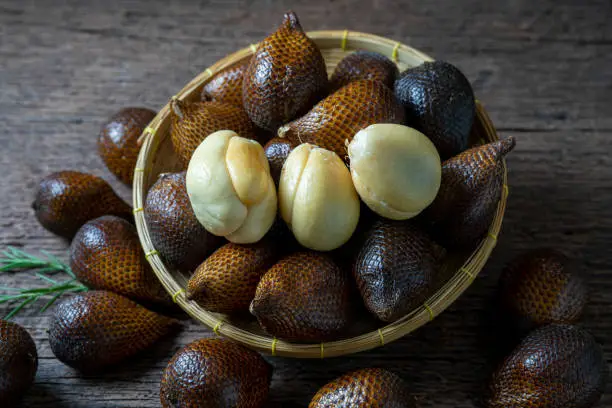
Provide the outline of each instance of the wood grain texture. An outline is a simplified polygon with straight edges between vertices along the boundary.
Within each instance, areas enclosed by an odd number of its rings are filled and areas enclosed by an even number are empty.
[[[501,267],[513,256],[535,246],[551,245],[580,260],[592,294],[583,324],[603,343],[607,359],[612,362],[612,193],[612,30],[612,4],[607,0],[517,0],[491,3],[476,0],[386,1],[313,0],[309,2],[287,1],[152,1],[0,0],[0,165],[3,173],[0,185],[0,249],[10,244],[34,252],[43,248],[66,260],[67,243],[45,231],[37,223],[29,207],[36,182],[49,172],[66,169],[86,170],[105,177],[129,201],[129,190],[111,176],[95,153],[96,136],[103,119],[124,106],[137,105],[159,108],[192,77],[224,55],[259,40],[279,24],[284,10],[295,9],[307,30],[344,28],[388,36],[458,65],[472,81],[478,98],[485,104],[501,135],[515,134],[519,143],[509,158],[510,199],[502,235],[484,274],[452,308],[410,337],[376,350],[328,361],[269,360],[275,365],[270,407],[304,407],[321,384],[353,368],[378,365],[393,370],[411,383],[421,407],[476,407],[482,385],[495,362],[496,340],[489,322],[491,303]],[[190,322],[178,336],[166,339],[154,349],[106,373],[85,379],[53,358],[47,339],[48,318],[32,312],[17,318],[35,337],[41,359],[36,383],[23,404],[27,407],[157,407],[160,372],[177,348],[197,338],[212,335],[209,330]],[[0,276],[1,285],[31,285],[37,282],[20,274]],[[600,405],[612,407],[612,385]]]

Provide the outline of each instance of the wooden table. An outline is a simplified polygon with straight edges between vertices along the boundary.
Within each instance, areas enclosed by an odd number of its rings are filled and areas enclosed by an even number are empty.
[[[474,407],[491,368],[490,350],[494,347],[486,322],[501,266],[512,257],[529,248],[552,245],[579,260],[592,291],[584,324],[604,346],[608,360],[612,359],[612,160],[612,6],[608,0],[523,0],[491,2],[473,0],[385,1],[200,1],[20,1],[0,0],[0,212],[0,249],[10,245],[34,252],[44,249],[66,260],[68,244],[39,227],[29,206],[38,180],[49,172],[65,169],[85,170],[105,177],[129,200],[130,192],[111,177],[94,150],[100,122],[119,108],[133,104],[159,108],[190,79],[222,56],[261,39],[279,24],[283,11],[294,8],[306,29],[345,29],[375,33],[401,41],[459,66],[471,80],[479,99],[485,104],[501,135],[515,135],[519,144],[509,158],[510,200],[499,244],[481,277],[450,309],[412,336],[372,351],[339,359],[306,361],[272,358],[275,369],[270,399],[272,407],[304,407],[321,384],[353,368],[379,365],[395,371],[409,381],[422,407]],[[28,407],[157,407],[160,373],[179,346],[212,333],[196,323],[187,324],[182,332],[106,374],[85,378],[55,360],[47,341],[48,312],[42,316],[33,309],[14,320],[24,325],[35,338],[41,358],[36,383],[23,404]],[[0,284],[25,286],[39,283],[26,273],[0,276]],[[612,407],[612,385],[600,405]]]

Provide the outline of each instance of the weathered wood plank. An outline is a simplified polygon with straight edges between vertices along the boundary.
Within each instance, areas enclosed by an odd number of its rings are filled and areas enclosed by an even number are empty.
[[[609,208],[612,201],[612,108],[608,102],[612,93],[612,7],[609,1],[560,0],[495,2],[436,0],[427,2],[319,0],[306,3],[291,1],[144,1],[0,1],[0,165],[4,173],[0,187],[0,249],[11,244],[34,252],[43,248],[65,260],[67,244],[38,227],[29,206],[37,180],[49,172],[68,168],[86,170],[106,177],[128,201],[129,189],[113,180],[95,153],[95,140],[100,122],[119,107],[137,104],[158,107],[202,69],[233,50],[258,41],[278,24],[282,11],[293,8],[298,12],[306,29],[344,29],[371,32],[399,40],[457,64],[465,71],[502,134],[515,134],[519,146],[509,159],[511,194],[503,234],[486,271],[452,308],[412,336],[374,351],[328,361],[271,360],[275,366],[270,407],[304,407],[319,386],[347,370],[364,366],[383,366],[394,370],[410,381],[422,407],[475,407],[482,386],[494,362],[487,320],[499,270],[513,256],[533,246],[552,245],[580,260],[593,293],[583,324],[604,344],[607,358],[612,362],[612,253],[612,221]],[[36,339],[41,359],[36,385],[25,400],[26,407],[158,407],[158,382],[165,363],[179,347],[211,332],[195,323],[187,323],[181,333],[162,342],[150,351],[100,376],[84,378],[56,361],[50,351],[46,333],[49,318],[32,312],[18,318]],[[33,285],[37,282],[24,274],[0,276],[3,285]],[[612,405],[612,386],[601,405]]]
[[[6,14],[5,37],[13,39],[1,47],[8,71],[15,78],[2,98],[10,107],[15,99],[27,99],[17,106],[27,110],[35,108],[44,119],[50,115],[83,119],[102,111],[91,103],[102,103],[110,112],[118,104],[142,101],[157,107],[193,76],[215,60],[238,48],[257,41],[276,25],[283,6],[248,7],[244,10],[235,3],[229,3],[212,13],[195,10],[190,15],[188,4],[162,11],[160,7],[129,3],[131,8],[140,7],[145,10],[110,9],[95,2],[91,9],[76,6],[67,10],[59,8],[62,18],[26,8],[21,15]],[[428,3],[405,10],[405,21],[399,25],[392,9],[403,10],[397,3],[373,8],[378,11],[363,22],[356,10],[352,19],[346,3],[336,2],[327,5],[326,19],[317,19],[317,7],[301,9],[304,27],[315,29],[347,27],[353,29],[371,31],[408,43],[459,65],[474,82],[478,95],[490,107],[497,124],[503,128],[527,128],[612,129],[609,116],[604,114],[604,101],[612,83],[610,43],[610,25],[605,24],[612,16],[609,5],[552,7],[546,4],[536,11],[507,4],[488,6],[483,9],[463,7],[477,12],[458,16],[455,5]],[[18,80],[29,72],[21,69],[24,59],[32,70],[51,71],[46,75],[29,76],[28,81]],[[99,94],[101,99],[93,100],[83,89]],[[71,93],[69,100],[57,101],[66,91]],[[23,59],[9,58],[17,52],[23,55]],[[431,13],[443,9],[449,13]]]

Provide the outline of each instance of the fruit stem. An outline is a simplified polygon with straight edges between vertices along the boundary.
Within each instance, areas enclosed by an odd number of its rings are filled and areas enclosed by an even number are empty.
[[[282,139],[288,139],[290,143],[294,144],[296,143],[294,139],[297,137],[298,141],[297,145],[305,143],[302,140],[298,131],[294,133],[292,130],[291,126],[287,125],[284,125],[279,128],[277,132],[277,137],[278,137]],[[294,136],[291,138],[289,137]]]
[[[173,96],[170,103],[170,106],[173,111],[180,119],[184,119],[184,115],[181,109],[183,104],[183,102],[179,100],[176,96]]]
[[[289,29],[295,31],[303,32],[301,25],[297,16],[294,11],[288,11],[284,16],[283,25]]]
[[[288,132],[289,128],[288,126],[282,126],[278,129],[277,134],[277,136],[280,138],[286,138],[286,133]]]

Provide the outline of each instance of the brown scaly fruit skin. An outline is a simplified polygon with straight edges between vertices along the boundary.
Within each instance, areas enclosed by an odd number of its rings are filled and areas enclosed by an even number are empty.
[[[131,185],[133,181],[134,170],[138,156],[140,148],[138,140],[144,130],[157,114],[150,109],[135,107],[131,107],[122,109],[109,118],[107,122],[102,125],[98,140],[98,153],[110,171],[124,183]]]
[[[276,264],[262,277],[251,305],[250,310],[267,333],[282,339],[299,342],[315,342],[331,340],[343,335],[352,321],[351,307],[352,303],[349,277],[326,255],[312,251],[295,253],[284,258]]]
[[[263,240],[255,244],[249,245],[242,245],[231,243],[227,243],[216,251],[197,268],[194,274],[190,279],[187,286],[187,298],[195,301],[204,308],[210,311],[224,313],[248,312],[249,306],[254,297],[257,286],[261,278],[277,259],[278,252],[269,240]]]
[[[503,188],[503,158],[515,147],[515,140],[512,136],[502,140],[472,148],[442,163],[442,174],[440,190],[433,203],[426,210],[425,215],[432,223],[434,235],[447,247],[471,247],[487,232],[494,218]]]
[[[455,66],[443,61],[424,62],[418,66],[410,68],[403,72],[397,80],[394,87],[396,97],[406,110],[406,118],[408,126],[414,127],[430,138],[438,150],[443,160],[458,154],[465,150],[469,147],[469,137],[475,115],[475,100],[472,88],[468,79]]]
[[[93,175],[75,171],[63,171],[48,175],[40,183],[32,207],[40,224],[48,230],[56,234],[69,239],[73,237],[80,227],[88,221],[106,214],[115,215],[131,221],[133,219],[131,207],[118,197],[109,184],[101,178]]]
[[[490,397],[487,402],[487,408],[590,408],[599,400],[607,382],[608,368],[601,348],[590,334],[581,328],[569,325],[551,324],[535,330],[525,337],[519,345],[504,361],[493,375],[490,384]]]
[[[347,161],[348,157],[345,141],[350,141],[358,131],[376,123],[391,123],[402,124],[404,120],[404,111],[395,99],[391,90],[379,81],[359,80],[350,83],[321,101],[304,116],[280,128],[278,134],[282,138],[287,138],[295,144],[308,143],[333,151]]]
[[[170,266],[182,271],[191,272],[197,268],[209,255],[225,242],[223,238],[210,234],[198,221],[192,209],[185,185],[185,172],[162,174],[148,192],[144,206],[144,214],[153,246]]]
[[[385,322],[392,322],[402,317],[423,303],[439,285],[439,274],[446,251],[438,245],[424,232],[410,222],[381,219],[374,223],[358,253],[353,272],[358,287],[367,309],[379,319]]]
[[[550,323],[573,323],[578,320],[587,301],[587,290],[586,285],[582,278],[571,271],[568,259],[558,251],[546,248],[541,248],[525,253],[514,260],[504,269],[500,282],[500,300],[503,311],[513,320],[514,326],[522,332]]]
[[[49,344],[55,356],[65,364],[81,371],[92,371],[115,364],[149,347],[179,324],[176,320],[155,313],[122,296],[106,291],[92,291],[73,296],[58,303],[51,319],[49,333]]]
[[[309,404],[309,408],[415,408],[414,398],[410,394],[407,384],[399,377],[393,373],[379,368],[367,368],[350,372],[330,382],[320,389]]]
[[[330,88],[332,92],[341,88],[351,82],[357,80],[369,80],[380,81],[390,89],[393,89],[394,83],[399,73],[397,66],[385,56],[375,52],[367,51],[358,51],[341,60],[336,67],[332,75],[330,82]]]
[[[243,79],[243,99],[244,107],[252,121],[259,127],[274,132],[284,124],[308,111],[327,91],[328,79],[324,58],[315,43],[304,33],[294,12],[285,13],[283,22],[276,32],[263,40],[252,57]]]
[[[170,113],[172,123],[171,130],[171,137],[174,149],[181,162],[186,168],[195,150],[204,139],[210,134],[220,130],[232,130],[242,137],[254,139],[255,137],[253,126],[243,109],[226,103],[212,101],[188,103],[173,98]]]
[[[224,408],[228,407],[245,408],[263,408],[267,400],[272,372],[271,366],[256,352],[225,339],[201,339],[188,345],[175,354],[164,371],[160,388],[160,400],[163,408]]]
[[[70,266],[79,281],[92,289],[107,290],[124,296],[139,302],[147,304],[155,303],[167,305],[171,304],[171,299],[154,274],[145,258],[135,227],[123,219],[113,216],[104,216],[88,222],[76,234],[70,246]]]
[[[243,107],[242,96],[242,92],[243,76],[247,69],[249,60],[240,65],[226,69],[215,74],[207,84],[203,87],[201,97],[202,101],[213,101],[225,103],[242,108]]]
[[[336,249],[330,252],[330,254],[336,263],[344,270],[352,271],[360,251],[364,244],[370,230],[375,222],[381,219],[381,217],[372,211],[362,200],[360,203],[360,216],[357,228],[347,243]]]
[[[278,188],[282,168],[289,154],[297,145],[288,139],[276,137],[269,141],[264,147],[264,151],[268,160],[270,167],[270,172],[276,186]]]
[[[38,357],[36,347],[32,338],[26,330],[17,324],[8,321],[0,320],[0,402],[2,402],[2,406],[11,407],[16,406],[23,396],[33,383],[35,378],[38,365]]]

